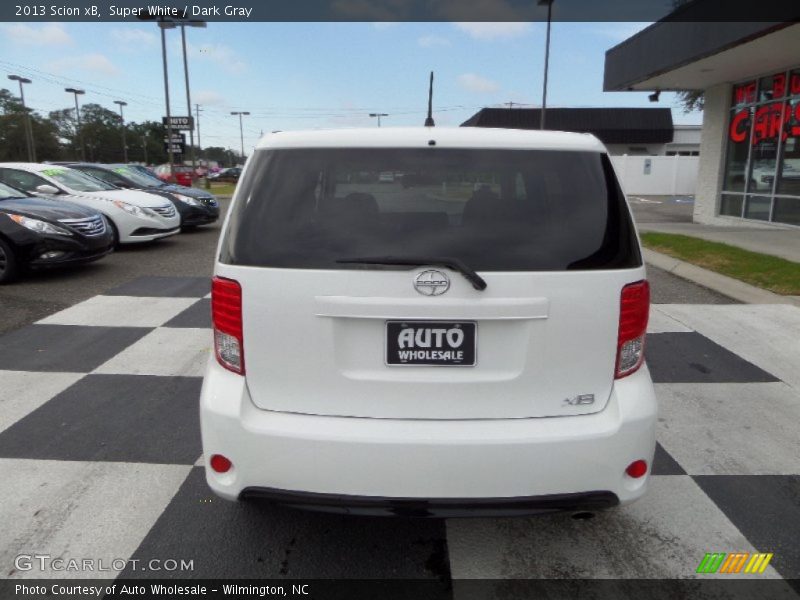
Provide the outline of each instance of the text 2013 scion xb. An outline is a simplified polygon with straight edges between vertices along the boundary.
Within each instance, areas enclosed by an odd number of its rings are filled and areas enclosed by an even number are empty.
[[[201,421],[207,480],[214,492],[227,499],[257,497],[292,506],[321,510],[410,516],[506,515],[603,509],[635,500],[645,492],[655,446],[656,400],[643,353],[649,309],[649,289],[632,217],[602,143],[587,134],[479,129],[379,129],[280,133],[264,137],[249,160],[238,187],[221,237],[212,291],[215,354],[207,368],[201,397]]]

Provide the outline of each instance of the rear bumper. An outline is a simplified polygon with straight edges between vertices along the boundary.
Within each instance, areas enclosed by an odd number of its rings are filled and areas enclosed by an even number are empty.
[[[328,417],[262,411],[253,405],[244,378],[223,369],[211,358],[201,393],[201,424],[207,480],[214,493],[233,501],[241,496],[261,496],[283,504],[320,510],[385,514],[417,512],[419,516],[529,514],[559,510],[592,510],[634,501],[645,492],[649,475],[633,480],[623,472],[631,462],[642,458],[651,466],[655,444],[656,402],[647,367],[616,383],[606,408],[592,415],[528,419],[472,420],[407,420]],[[233,468],[225,474],[214,473],[207,465],[212,454],[221,454],[232,460]]]
[[[497,498],[434,498],[430,499],[370,497],[290,491],[252,487],[242,491],[240,499],[257,499],[284,506],[322,512],[371,516],[426,517],[448,518],[461,517],[503,517],[569,511],[576,512],[608,509],[619,504],[619,500],[614,493],[601,491],[531,497]]]

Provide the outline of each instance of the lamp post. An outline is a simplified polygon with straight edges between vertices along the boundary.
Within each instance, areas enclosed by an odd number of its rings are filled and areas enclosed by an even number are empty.
[[[369,116],[373,118],[377,117],[377,126],[381,128],[381,118],[389,116],[387,113],[369,113]]]
[[[540,129],[545,129],[545,120],[547,92],[549,61],[550,40],[552,9],[553,0],[538,0],[538,5],[547,5],[547,21],[546,38],[545,59],[543,85],[543,96],[540,117]]]
[[[127,102],[119,100],[115,100],[114,103],[119,105],[120,115],[121,120],[122,142],[124,162],[126,165],[128,162],[128,158],[126,140],[125,122],[124,120],[123,107],[127,106]]]
[[[32,130],[32,126],[29,113],[26,107],[24,97],[23,84],[28,84],[33,82],[31,80],[17,75],[9,75],[7,79],[19,82],[20,96],[25,119],[26,143],[27,151],[29,162],[36,162],[35,149]]]
[[[188,65],[186,46],[186,40],[185,27],[198,27],[205,28],[207,24],[203,21],[196,20],[192,21],[180,22],[183,58],[187,106],[187,114],[190,118],[192,113],[191,106]],[[190,150],[193,178],[196,173],[196,159],[194,143],[194,128],[189,130],[190,136]]]
[[[76,115],[77,128],[76,132],[78,137],[81,153],[81,158],[84,162],[86,159],[81,126],[80,111],[78,101],[78,95],[86,94],[84,90],[73,88],[65,88],[65,91],[74,95]]]
[[[167,125],[167,149],[169,168],[169,176],[170,180],[174,175],[174,157],[172,149],[172,130],[170,108],[168,73],[167,57],[165,35],[165,29],[173,29],[177,26],[172,21],[160,20],[158,23],[160,30],[164,84]]]
[[[244,151],[243,136],[243,129],[242,116],[249,115],[251,114],[246,111],[234,111],[230,114],[236,116],[237,114],[239,118],[240,130],[241,152],[242,159],[244,162],[245,155]]]

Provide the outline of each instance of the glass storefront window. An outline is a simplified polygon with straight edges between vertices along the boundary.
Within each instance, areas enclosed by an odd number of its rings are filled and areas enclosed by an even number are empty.
[[[761,196],[749,195],[746,197],[744,218],[768,221],[770,216],[771,200],[771,196]]]
[[[786,86],[787,80],[786,73],[784,72],[761,78],[759,82],[758,102],[762,102],[780,99],[786,96]]]
[[[783,144],[781,168],[778,174],[777,194],[800,196],[800,98],[787,105],[790,116],[785,129],[786,137]]]
[[[720,215],[797,224],[797,210],[800,199],[800,68],[733,85],[722,191],[719,208]]]
[[[751,81],[734,86],[731,103],[731,107],[741,107],[746,105],[755,103],[756,99],[756,91],[757,85],[756,81]]]
[[[725,176],[722,190],[744,192],[745,184],[745,173],[748,159],[751,124],[751,108],[744,108],[732,114],[727,146],[727,157],[725,169]]]
[[[779,197],[775,199],[775,205],[773,217],[774,222],[796,225],[800,225],[800,197],[792,198]]]
[[[723,194],[721,198],[720,211],[719,211],[721,215],[730,216],[741,217],[744,195]]]

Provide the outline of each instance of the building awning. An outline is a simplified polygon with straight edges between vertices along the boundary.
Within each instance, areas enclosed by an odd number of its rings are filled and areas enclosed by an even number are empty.
[[[788,68],[800,62],[800,24],[789,22],[688,22],[686,11],[707,9],[716,0],[697,0],[675,12],[605,52],[604,91],[702,90],[721,83],[737,81]]]
[[[591,133],[606,144],[655,144],[672,142],[674,130],[671,110],[667,108],[548,108],[546,112],[546,129],[553,130],[586,133]],[[478,127],[524,129],[539,129],[541,109],[484,108],[461,125],[467,127]]]

